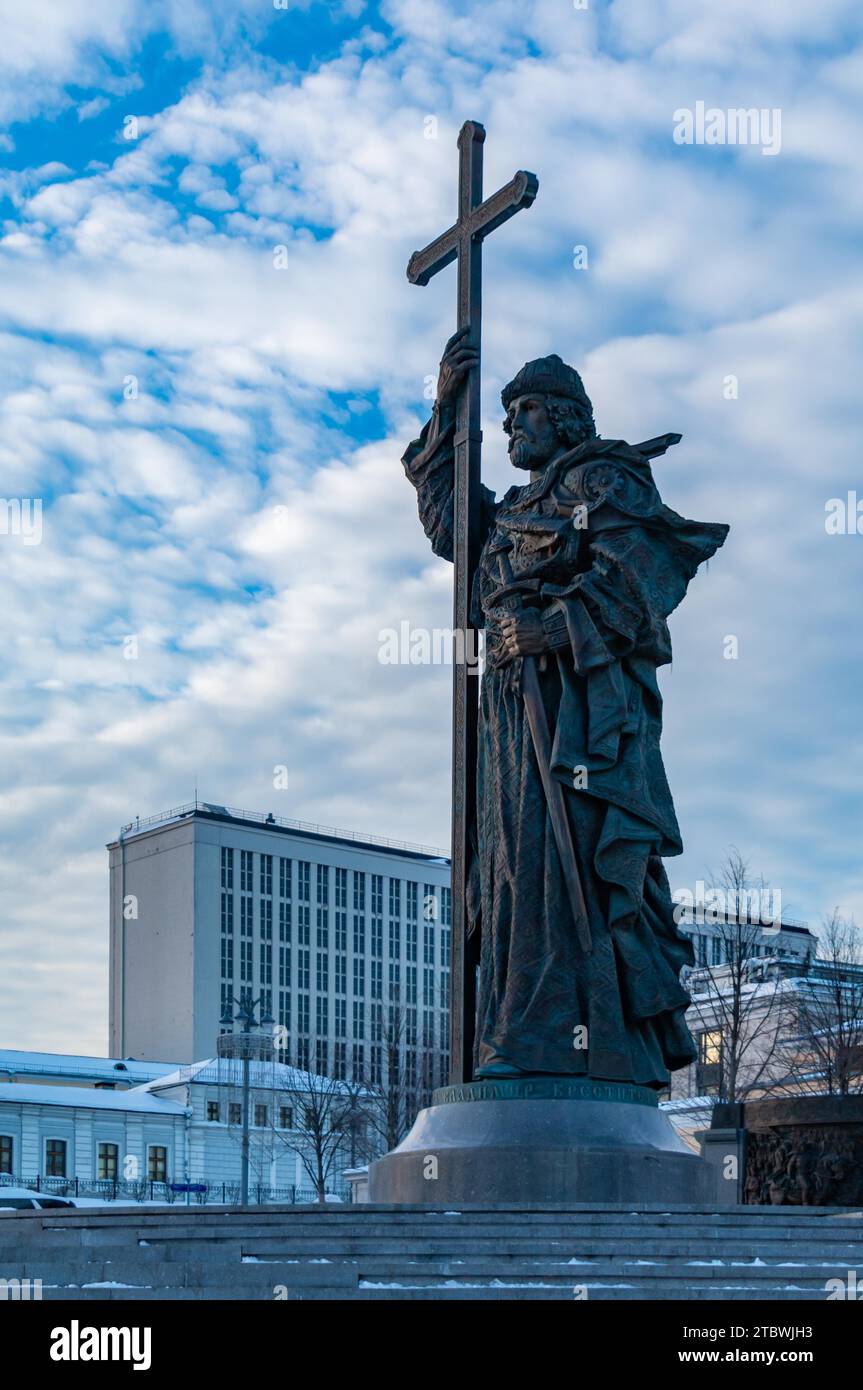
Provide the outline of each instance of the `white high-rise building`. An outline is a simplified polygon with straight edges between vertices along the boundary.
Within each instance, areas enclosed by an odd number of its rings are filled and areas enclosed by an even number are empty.
[[[213,1055],[225,1008],[249,991],[285,1030],[291,1060],[301,1068],[337,1077],[364,1075],[375,1083],[383,1066],[381,1030],[387,1011],[399,1007],[403,1046],[426,1086],[445,1084],[449,1078],[450,865],[446,856],[433,849],[197,802],[127,825],[108,847],[110,867],[110,966],[109,1053],[115,1057],[187,1062]]]

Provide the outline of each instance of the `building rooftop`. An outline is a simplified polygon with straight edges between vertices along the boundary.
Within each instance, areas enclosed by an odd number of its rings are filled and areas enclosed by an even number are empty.
[[[724,912],[717,912],[713,909],[702,907],[702,911],[698,916],[693,908],[685,907],[680,912],[678,925],[683,929],[690,929],[694,927],[722,927],[739,923],[746,926],[763,927],[774,924],[768,922],[760,921],[755,918]],[[798,933],[809,936],[814,936],[806,921],[788,916],[783,911],[781,915],[780,928],[782,932]]]
[[[168,1116],[185,1114],[185,1106],[161,1096],[153,1095],[140,1087],[125,1091],[115,1091],[73,1086],[47,1086],[42,1084],[0,1083],[0,1103],[21,1103],[140,1113],[156,1113]]]
[[[236,823],[294,836],[319,840],[325,843],[347,843],[358,848],[367,848],[449,867],[450,860],[445,851],[440,848],[387,838],[367,832],[350,831],[313,823],[199,801],[195,801],[143,818],[139,817],[121,828],[117,840],[109,842],[108,849],[117,846],[120,842],[182,820],[193,818],[224,823]]]
[[[240,1058],[214,1057],[175,1069],[168,1074],[147,1082],[135,1088],[135,1093],[157,1094],[163,1091],[188,1084],[219,1085],[240,1085],[242,1081],[242,1062]],[[344,1089],[349,1093],[352,1089],[350,1085],[331,1078],[300,1070],[280,1062],[252,1059],[249,1064],[249,1078],[251,1086],[261,1089],[273,1089],[280,1092],[315,1092]]]
[[[0,1082],[5,1077],[25,1075],[44,1078],[59,1076],[77,1080],[84,1084],[101,1082],[126,1083],[131,1087],[157,1078],[175,1070],[179,1063],[170,1064],[131,1059],[106,1058],[22,1050],[0,1049]]]

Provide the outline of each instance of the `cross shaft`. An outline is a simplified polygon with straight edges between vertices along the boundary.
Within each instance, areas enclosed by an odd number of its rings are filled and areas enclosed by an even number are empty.
[[[472,588],[481,546],[480,522],[481,420],[480,386],[482,242],[487,235],[535,200],[539,182],[533,174],[520,170],[509,183],[482,202],[484,127],[477,122],[467,121],[458,136],[459,166],[458,221],[410,259],[406,274],[411,283],[422,285],[457,258],[457,329],[469,329],[468,339],[478,361],[468,374],[457,401],[454,446],[454,485],[453,522],[454,596],[453,629],[466,637],[470,624]],[[468,877],[475,838],[478,711],[477,668],[456,659],[453,668],[451,1014],[451,1085],[471,1080],[476,1003],[475,980],[479,954],[478,932],[469,939],[466,899]],[[476,650],[465,641],[464,650]]]

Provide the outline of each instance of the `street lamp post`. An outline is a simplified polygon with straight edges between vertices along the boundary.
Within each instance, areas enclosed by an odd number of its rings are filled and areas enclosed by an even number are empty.
[[[251,1064],[253,1056],[262,1060],[273,1052],[272,1028],[275,1023],[268,1008],[264,1013],[262,997],[253,1001],[250,992],[241,992],[240,997],[227,1004],[220,1022],[233,1030],[228,1034],[222,1034],[219,1039],[219,1056],[241,1057],[242,1067],[241,1203],[244,1207],[249,1204],[250,1136]],[[241,1025],[239,1033],[232,1027],[236,1022]],[[260,1022],[256,1018],[256,1011],[261,1008]],[[235,1016],[231,1011],[234,1004],[238,1010]]]

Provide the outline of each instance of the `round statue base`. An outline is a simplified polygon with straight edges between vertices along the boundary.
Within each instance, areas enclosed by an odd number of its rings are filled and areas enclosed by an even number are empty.
[[[438,1089],[398,1147],[369,1166],[369,1202],[410,1204],[569,1203],[637,1203],[698,1204],[714,1200],[715,1177],[709,1165],[680,1139],[651,1088],[581,1078],[527,1077],[474,1082]]]

